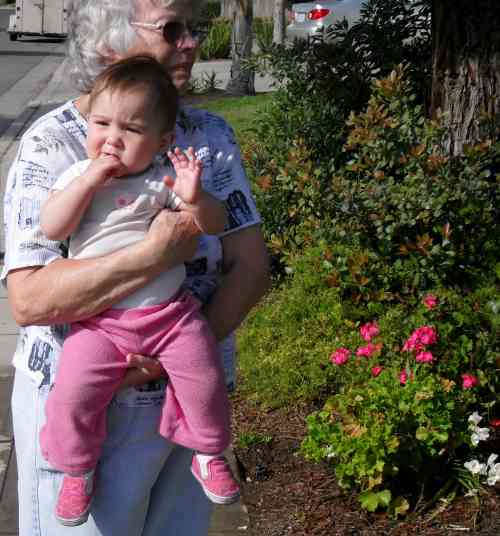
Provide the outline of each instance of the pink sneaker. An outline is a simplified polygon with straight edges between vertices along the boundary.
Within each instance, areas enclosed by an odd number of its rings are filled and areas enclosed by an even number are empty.
[[[202,487],[207,497],[213,502],[217,504],[230,504],[235,502],[239,499],[240,493],[239,486],[233,475],[230,467],[227,461],[222,455],[210,457],[205,455],[200,456],[195,454],[192,462],[191,471]]]
[[[69,526],[77,526],[86,522],[88,518],[91,503],[95,489],[94,482],[94,470],[83,475],[79,476],[64,475],[57,501],[55,511],[55,517],[62,525]]]

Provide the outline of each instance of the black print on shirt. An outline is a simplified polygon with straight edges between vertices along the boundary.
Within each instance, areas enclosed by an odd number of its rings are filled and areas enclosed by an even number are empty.
[[[20,207],[18,215],[18,224],[20,229],[24,230],[32,227],[38,224],[39,219],[40,205],[40,200],[23,197],[20,201]]]
[[[192,277],[206,274],[208,270],[208,262],[206,257],[201,257],[189,263],[186,263],[186,273],[188,277]]]
[[[35,340],[31,349],[28,361],[28,367],[32,372],[41,371],[43,375],[43,380],[42,385],[50,384],[50,361],[49,356],[53,351],[53,347],[48,343],[38,338]]]
[[[242,225],[252,220],[252,213],[245,195],[239,190],[234,190],[228,197],[225,202],[225,204],[229,221],[229,228],[234,228]]]
[[[150,392],[163,391],[165,386],[166,380],[160,380],[158,381],[152,381],[147,383],[140,386],[135,386],[135,390],[139,392],[145,392],[149,393]]]

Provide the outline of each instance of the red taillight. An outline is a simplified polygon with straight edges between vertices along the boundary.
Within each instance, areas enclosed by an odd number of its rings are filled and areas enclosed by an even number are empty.
[[[330,10],[325,8],[322,8],[318,9],[312,9],[308,14],[308,19],[311,20],[317,20],[326,17],[330,12]]]

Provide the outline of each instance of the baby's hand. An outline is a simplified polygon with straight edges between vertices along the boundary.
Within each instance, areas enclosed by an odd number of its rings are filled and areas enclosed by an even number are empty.
[[[83,176],[91,188],[96,189],[105,184],[111,177],[116,175],[121,165],[119,159],[111,155],[101,155],[92,161],[83,175]]]
[[[203,168],[203,164],[195,155],[193,147],[189,147],[185,153],[178,148],[173,152],[169,151],[168,156],[171,161],[176,173],[176,177],[175,181],[171,176],[165,176],[164,181],[183,202],[190,205],[196,204],[200,197],[202,191],[201,178]]]

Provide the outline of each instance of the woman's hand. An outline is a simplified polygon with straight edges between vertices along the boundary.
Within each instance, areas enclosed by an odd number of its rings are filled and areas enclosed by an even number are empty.
[[[127,366],[129,369],[121,385],[121,389],[133,386],[142,385],[146,383],[168,377],[160,362],[156,359],[138,354],[130,354],[126,356]]]
[[[155,217],[150,226],[148,233],[147,238],[153,245],[151,249],[159,254],[158,265],[163,270],[181,264],[192,259],[196,251],[198,243],[198,238],[201,233],[195,222],[193,215],[186,211],[172,211],[165,208]]]

